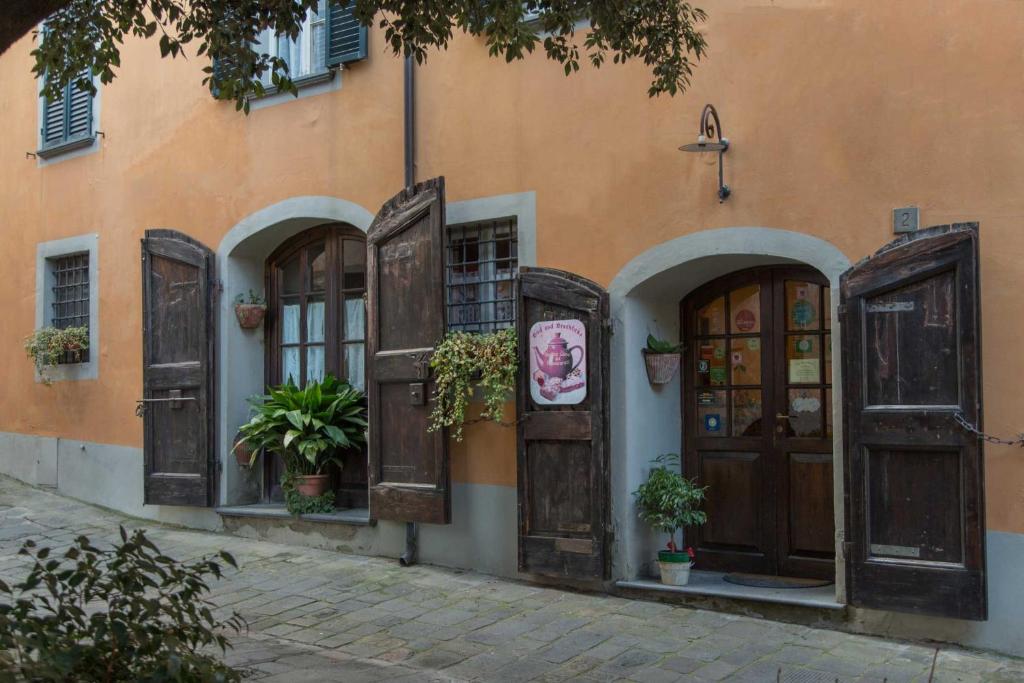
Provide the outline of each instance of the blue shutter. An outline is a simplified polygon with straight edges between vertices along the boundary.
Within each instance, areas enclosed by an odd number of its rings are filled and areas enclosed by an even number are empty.
[[[62,143],[65,138],[66,109],[65,104],[67,88],[64,88],[58,98],[52,101],[44,98],[43,107],[43,117],[41,129],[42,144],[44,148]]]
[[[67,111],[67,124],[66,139],[71,140],[92,136],[92,110],[93,96],[87,91],[81,88],[73,81],[68,87],[69,93]]]
[[[327,66],[332,67],[362,60],[366,58],[368,53],[368,32],[366,27],[359,24],[353,14],[355,4],[353,0],[331,0],[329,7],[327,21]]]

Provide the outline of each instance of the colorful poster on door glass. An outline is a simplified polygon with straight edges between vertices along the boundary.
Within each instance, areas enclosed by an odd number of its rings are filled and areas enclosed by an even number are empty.
[[[541,321],[532,325],[529,332],[530,384],[531,397],[537,405],[573,405],[581,403],[587,396],[586,345],[586,327],[580,320],[567,320]]]

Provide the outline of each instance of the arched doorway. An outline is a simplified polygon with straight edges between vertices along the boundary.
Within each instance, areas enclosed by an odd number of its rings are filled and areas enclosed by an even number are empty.
[[[680,304],[680,328],[685,346],[681,402],[685,471],[707,487],[708,524],[687,531],[687,542],[696,548],[703,569],[825,579],[834,579],[835,541],[833,460],[831,291],[827,277],[809,267],[784,265],[753,268],[719,277],[688,294]]]
[[[345,380],[360,390],[365,390],[365,350],[366,240],[363,231],[343,224],[328,224],[309,229],[286,240],[266,259],[266,286],[268,305],[265,333],[266,355],[265,380],[269,387],[290,381],[300,386],[329,374]],[[337,506],[347,508],[361,508],[367,505],[367,464],[364,452],[347,455],[340,471],[332,472]],[[265,462],[264,495],[271,500],[280,500],[281,463],[272,457]]]

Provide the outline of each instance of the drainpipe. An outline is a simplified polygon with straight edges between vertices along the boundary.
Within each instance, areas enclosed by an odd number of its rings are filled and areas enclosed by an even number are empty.
[[[404,171],[406,188],[411,189],[415,184],[415,163],[414,90],[414,64],[412,56],[406,56],[404,67]],[[406,533],[405,550],[399,560],[401,566],[407,567],[416,564],[418,551],[418,524],[411,522],[406,522]]]

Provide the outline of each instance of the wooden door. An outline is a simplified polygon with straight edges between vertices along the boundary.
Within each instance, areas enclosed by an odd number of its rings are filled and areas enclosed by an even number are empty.
[[[978,243],[977,224],[964,224],[927,229],[901,238],[846,272],[841,280],[846,463],[845,475],[848,594],[852,605],[977,620],[987,618],[984,535],[983,452],[981,440],[957,425],[957,414],[978,427],[982,425]]]
[[[608,490],[608,295],[598,284],[572,274],[552,269],[520,268],[520,293],[517,318],[520,358],[518,390],[518,463],[519,568],[522,572],[591,581],[609,577],[607,542]]]
[[[444,431],[428,432],[430,405],[428,401],[433,392],[429,363],[435,344],[445,335],[444,265],[445,241],[444,178],[431,179],[403,191],[383,205],[368,232],[368,372],[370,513],[373,518],[412,522],[448,523],[450,519],[450,489],[447,437]]]
[[[771,412],[767,413],[774,433],[772,441],[775,478],[777,573],[784,576],[809,577],[832,580],[835,576],[835,529],[832,422],[832,375],[831,294],[826,277],[809,268],[781,268],[771,270],[773,283],[772,338]]]
[[[829,291],[825,277],[809,268],[759,268],[727,275],[704,286],[683,300],[681,326],[685,337],[683,389],[685,472],[707,487],[708,524],[687,530],[687,543],[696,547],[702,569],[825,578],[834,577],[834,530],[830,404],[831,396]]]
[[[213,309],[214,255],[208,248],[184,234],[169,230],[148,230],[142,242],[143,315],[143,390],[144,450],[144,503],[158,505],[209,506],[213,501],[215,465],[214,448],[214,327]]]

